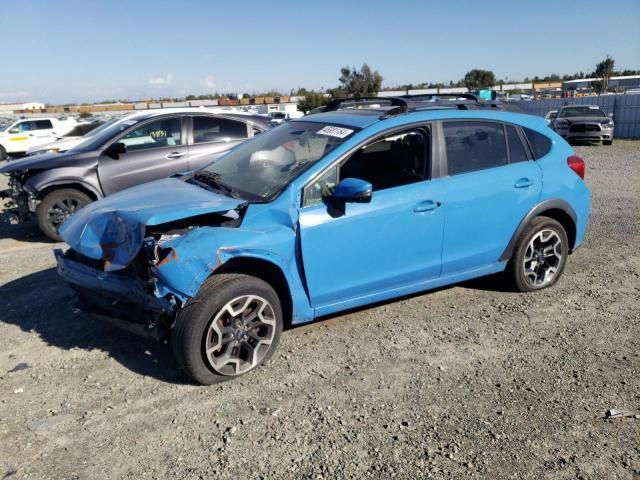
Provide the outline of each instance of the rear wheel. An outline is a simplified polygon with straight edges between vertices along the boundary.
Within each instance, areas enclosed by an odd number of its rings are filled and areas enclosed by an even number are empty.
[[[2,161],[6,160],[8,156],[7,155],[6,149],[1,145],[0,146],[0,161]]]
[[[282,330],[283,323],[279,297],[270,285],[259,279],[248,275],[234,274],[222,274],[213,276],[203,284],[196,296],[189,301],[179,313],[171,333],[172,348],[178,364],[192,379],[201,384],[211,384],[231,379],[252,371],[269,359],[275,350]]]
[[[557,282],[565,267],[569,249],[568,238],[566,232],[561,224],[552,218],[542,216],[534,218],[521,235],[518,242],[507,272],[510,277],[514,287],[519,291],[536,291],[550,286]]]
[[[42,232],[49,238],[55,241],[62,241],[58,233],[58,229],[66,219],[76,211],[92,201],[90,197],[84,193],[75,189],[67,188],[52,191],[45,196],[38,206],[36,214],[39,227]]]

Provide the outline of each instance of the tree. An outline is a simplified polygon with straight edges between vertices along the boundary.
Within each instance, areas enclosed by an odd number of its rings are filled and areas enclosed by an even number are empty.
[[[321,93],[311,91],[306,93],[303,100],[298,103],[298,108],[300,111],[307,112],[314,109],[327,103],[327,99],[325,95]]]
[[[607,91],[609,84],[609,78],[613,75],[614,71],[614,67],[615,61],[608,54],[605,59],[601,62],[596,65],[595,76],[601,79],[601,90],[598,91],[598,93],[602,93]],[[597,82],[593,82],[594,84]]]
[[[479,69],[473,69],[466,73],[466,74],[462,80],[463,84],[469,91],[482,89],[494,86],[495,82],[496,82],[494,73],[492,71]]]
[[[344,67],[341,70],[341,75],[339,79],[341,86],[337,89],[332,89],[332,95],[337,96],[343,93],[349,96],[375,96],[381,89],[383,78],[381,74],[377,71],[372,71],[370,67],[364,62],[360,70],[354,68]]]

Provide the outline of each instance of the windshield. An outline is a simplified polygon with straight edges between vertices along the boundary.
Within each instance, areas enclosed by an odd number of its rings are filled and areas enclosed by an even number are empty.
[[[121,132],[141,121],[137,118],[131,118],[125,117],[114,121],[113,123],[99,127],[100,131],[96,133],[91,132],[84,141],[72,149],[74,151],[88,151],[95,150]]]
[[[563,108],[560,112],[558,116],[561,118],[572,117],[604,117],[606,116],[600,108],[596,106],[582,106],[578,107]]]
[[[99,121],[94,122],[81,124],[75,127],[70,131],[62,136],[67,137],[79,137],[91,134],[100,126],[105,122]]]
[[[260,201],[268,201],[278,194],[295,178],[349,138],[358,129],[310,122],[297,121],[287,123],[264,133],[237,147],[221,158],[193,175],[191,181],[207,184],[216,189],[233,192],[238,196]]]

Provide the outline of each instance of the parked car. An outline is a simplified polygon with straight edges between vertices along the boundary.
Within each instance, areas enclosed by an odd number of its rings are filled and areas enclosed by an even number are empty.
[[[274,124],[279,124],[285,121],[296,118],[300,118],[304,116],[304,112],[300,112],[276,111],[268,113]]]
[[[598,106],[588,105],[574,105],[563,107],[559,110],[557,119],[553,122],[553,129],[563,138],[568,141],[578,140],[579,141],[600,141],[605,145],[612,145],[614,137],[614,123],[613,119],[606,115]]]
[[[15,220],[25,220],[35,213],[40,230],[52,240],[60,240],[57,228],[70,215],[90,202],[138,184],[203,167],[225,152],[258,133],[270,128],[269,118],[237,113],[215,114],[199,108],[149,110],[131,114],[115,122],[97,134],[89,136],[84,142],[63,153],[50,153],[33,156],[11,162],[0,168],[0,172],[9,175],[9,189],[0,193],[0,197],[9,198],[7,208]]]
[[[76,121],[72,118],[58,119],[60,118],[31,118],[19,120],[13,123],[0,132],[0,161],[5,159],[10,155],[14,157],[24,155],[27,150],[32,147],[49,143],[57,136],[65,134],[76,126]]]
[[[81,309],[147,337],[160,338],[168,334],[179,366],[196,382],[210,384],[252,371],[273,355],[284,325],[308,322],[325,315],[502,271],[515,289],[526,293],[548,287],[559,281],[569,254],[583,243],[590,205],[590,192],[583,180],[585,163],[541,118],[486,108],[456,110],[455,102],[425,103],[389,97],[380,108],[342,109],[333,101],[327,111],[287,122],[245,143],[199,171],[134,187],[90,204],[69,218],[59,231],[71,249],[55,251],[59,274],[75,288]]]
[[[30,148],[26,151],[26,156],[44,153],[58,153],[66,151],[78,145],[84,141],[90,136],[98,133],[117,121],[117,118],[108,121],[98,120],[91,122],[79,123],[70,131],[63,135],[56,136],[51,142],[41,145],[37,145]]]
[[[546,122],[548,126],[552,127],[555,119],[556,119],[558,115],[558,111],[556,110],[551,110],[544,117]]]

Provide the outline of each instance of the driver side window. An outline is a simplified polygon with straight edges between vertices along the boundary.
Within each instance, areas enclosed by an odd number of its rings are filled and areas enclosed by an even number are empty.
[[[147,123],[131,131],[119,139],[118,142],[123,143],[129,152],[134,151],[158,148],[177,146],[182,145],[181,130],[181,119],[178,117],[173,118],[163,119]]]
[[[373,191],[397,187],[423,181],[428,178],[429,139],[429,132],[425,127],[392,134],[362,147],[348,158],[342,165],[333,167],[305,189],[303,206],[317,205],[325,198],[330,196],[338,181],[347,178],[357,178],[371,183]]]

